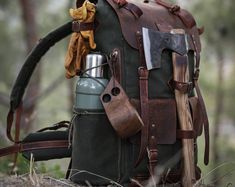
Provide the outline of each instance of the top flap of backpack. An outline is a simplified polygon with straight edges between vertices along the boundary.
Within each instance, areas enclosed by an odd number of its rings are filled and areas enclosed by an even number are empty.
[[[186,11],[181,9],[186,14],[186,18],[190,18],[191,22],[190,27],[183,23],[183,21],[177,16],[173,14],[166,8],[153,2],[145,3],[139,0],[128,0],[128,2],[137,6],[144,13],[140,17],[136,17],[131,11],[123,7],[119,7],[113,0],[106,0],[116,13],[118,17],[121,27],[123,36],[130,46],[136,49],[138,48],[137,44],[136,33],[142,31],[142,27],[146,27],[146,28],[158,30],[164,32],[169,32],[173,29],[177,29],[181,28],[185,30],[187,34],[191,35],[189,42],[189,48],[195,50],[196,46],[198,51],[201,51],[201,46],[199,37],[199,33],[195,23],[194,19],[191,14]]]

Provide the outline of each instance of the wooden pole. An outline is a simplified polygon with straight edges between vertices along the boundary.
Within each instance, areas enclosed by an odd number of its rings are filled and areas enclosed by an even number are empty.
[[[192,139],[182,139],[182,148],[183,164],[182,185],[185,187],[192,187],[195,182],[196,182],[195,175],[194,154],[194,140]],[[192,118],[190,113],[189,106],[188,97],[188,93],[183,93],[176,89],[175,90],[175,97],[177,108],[177,112],[181,130],[185,131],[189,131],[193,130]],[[187,55],[183,56],[177,54],[177,53],[173,52],[172,54],[173,66],[173,77],[174,81],[185,83],[189,83],[189,73],[188,60]],[[184,30],[180,29],[174,30],[172,30],[172,33],[177,34],[185,34]]]

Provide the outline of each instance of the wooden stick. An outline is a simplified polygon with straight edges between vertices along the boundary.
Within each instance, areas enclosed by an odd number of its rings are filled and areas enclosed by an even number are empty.
[[[196,182],[195,175],[194,154],[194,140],[192,139],[182,139],[182,148],[183,164],[182,185],[185,187],[192,187],[195,182]],[[188,95],[187,93],[183,93],[178,90],[175,89],[175,96],[177,108],[177,112],[181,130],[193,130],[192,118],[190,113],[188,99]],[[189,82],[189,71],[187,53],[185,56],[181,56],[174,52],[172,53],[173,67],[173,77],[174,81],[182,82],[186,83]],[[181,29],[174,29],[171,33],[178,34],[185,34],[185,31]]]

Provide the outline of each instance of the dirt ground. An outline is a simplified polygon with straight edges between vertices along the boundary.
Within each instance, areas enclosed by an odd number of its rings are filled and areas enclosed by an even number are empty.
[[[16,176],[0,176],[0,187],[77,187],[79,186],[75,184],[70,181],[63,179],[55,179],[49,176],[47,176],[39,175],[31,177],[27,174],[28,175]]]

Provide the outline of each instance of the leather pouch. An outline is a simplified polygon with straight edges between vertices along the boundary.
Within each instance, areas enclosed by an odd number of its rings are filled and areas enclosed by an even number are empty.
[[[119,83],[113,78],[112,78],[107,86],[105,90],[101,95],[101,101],[104,107],[106,113],[111,124],[117,133],[120,137],[125,138],[129,137],[137,133],[143,127],[143,123],[136,109],[133,107],[124,91]]]
[[[174,144],[176,141],[176,135],[177,121],[176,108],[176,104],[174,99],[152,99],[150,100],[149,101],[149,113],[150,119],[149,121],[150,125],[155,125],[157,130],[156,130],[155,134],[156,138],[158,144]],[[132,99],[131,101],[138,111],[140,114],[140,104],[139,100]]]
[[[177,138],[176,134],[178,126],[177,125],[177,117],[176,104],[175,99],[152,99],[150,100],[149,101],[149,107],[150,125],[156,125],[156,139],[158,144],[174,144]],[[202,125],[203,123],[199,105],[197,97],[190,97],[189,100],[190,108],[193,121],[194,131],[196,132],[196,136],[200,136],[202,133]],[[130,101],[140,114],[140,105],[139,100],[133,99]]]

